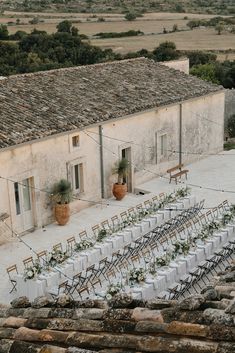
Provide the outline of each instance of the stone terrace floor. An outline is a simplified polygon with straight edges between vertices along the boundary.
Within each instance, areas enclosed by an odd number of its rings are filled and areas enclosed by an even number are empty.
[[[76,236],[81,231],[85,229],[90,232],[92,226],[121,212],[144,201],[161,192],[168,192],[173,191],[176,187],[175,183],[170,184],[166,179],[155,178],[150,181],[138,186],[138,189],[147,191],[150,193],[143,195],[128,194],[125,199],[119,202],[112,199],[102,202],[110,205],[96,205],[83,210],[76,214],[72,215],[69,223],[63,227],[53,224],[47,226],[43,229],[39,229],[24,236],[24,240],[37,252],[45,249],[50,250],[53,245],[59,242],[65,243],[67,238],[74,235]],[[211,156],[197,161],[187,167],[189,170],[188,183],[196,184],[201,186],[234,191],[234,193],[219,192],[192,187],[192,193],[196,195],[197,200],[205,199],[205,207],[215,207],[222,201],[226,199],[231,203],[235,203],[235,150],[224,152],[222,153],[226,155],[219,155]],[[13,238],[8,242],[0,246],[0,303],[9,303],[13,298],[9,293],[9,282],[6,272],[6,268],[16,262],[20,272],[23,268],[22,261],[25,258],[33,255],[27,247]],[[182,188],[182,183],[177,185]]]

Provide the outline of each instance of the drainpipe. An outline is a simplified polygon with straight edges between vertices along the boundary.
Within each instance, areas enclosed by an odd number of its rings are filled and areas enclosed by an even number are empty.
[[[105,194],[104,187],[104,168],[103,151],[103,139],[102,130],[103,130],[101,125],[99,125],[99,136],[100,152],[100,168],[101,184],[101,197],[104,198],[104,192]]]
[[[180,104],[180,108],[179,123],[179,164],[182,164],[182,104]]]

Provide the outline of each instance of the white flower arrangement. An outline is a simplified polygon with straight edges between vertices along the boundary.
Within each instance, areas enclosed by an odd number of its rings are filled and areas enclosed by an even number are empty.
[[[155,259],[155,262],[158,267],[167,266],[168,266],[172,258],[172,254],[170,252],[166,252],[164,255]]]
[[[81,240],[78,244],[77,242],[75,246],[75,251],[80,251],[90,248],[94,245],[92,241],[87,239],[85,239]]]
[[[117,283],[115,284],[110,284],[107,289],[105,296],[105,297],[107,300],[111,300],[113,296],[114,296],[122,291],[123,291],[123,287],[121,283]]]
[[[188,241],[178,241],[173,244],[173,255],[174,253],[173,257],[174,259],[177,255],[181,255],[183,254],[184,256],[187,255],[190,249],[190,242]]]
[[[96,242],[102,242],[104,238],[105,239],[109,234],[108,231],[104,228],[103,228],[99,230],[96,240],[98,241]]]
[[[131,284],[143,282],[145,280],[146,276],[146,272],[144,268],[140,268],[136,269],[132,269],[129,273],[129,280]]]
[[[222,226],[226,226],[229,222],[233,220],[234,216],[234,214],[233,213],[229,211],[230,212],[226,212],[223,214],[221,222]]]
[[[42,267],[39,262],[35,262],[34,265],[31,266],[26,268],[24,271],[24,275],[23,273],[24,279],[25,281],[35,278],[36,276],[42,272]]]
[[[49,255],[48,264],[53,267],[54,266],[57,264],[60,264],[64,262],[69,256],[67,252],[63,252],[60,250],[53,250]]]
[[[183,198],[189,195],[190,193],[190,188],[186,186],[185,188],[180,188],[175,191],[175,195],[176,199],[181,198]]]

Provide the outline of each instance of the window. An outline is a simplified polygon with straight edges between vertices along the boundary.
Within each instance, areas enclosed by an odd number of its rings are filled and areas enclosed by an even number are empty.
[[[164,134],[160,136],[160,156],[163,157],[167,157],[167,134]]]
[[[19,184],[16,182],[15,181],[14,186],[15,199],[16,209],[16,214],[19,215],[21,213],[20,204],[19,187]]]
[[[72,139],[72,146],[75,147],[79,147],[80,143],[79,135],[75,135],[77,136],[73,136]]]
[[[84,164],[81,163],[73,165],[73,189],[78,192],[82,192],[84,191],[83,176],[83,165]]]

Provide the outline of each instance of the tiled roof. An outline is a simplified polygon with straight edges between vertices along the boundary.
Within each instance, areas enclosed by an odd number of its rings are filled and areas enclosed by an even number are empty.
[[[12,301],[12,307],[0,308],[0,353],[89,353],[99,352],[106,353],[132,353],[136,352],[181,353],[235,353],[235,265],[228,270],[213,279],[214,284],[203,289],[202,294],[192,295],[180,301],[154,300],[150,302],[145,302],[138,300],[134,300],[127,295],[117,296],[109,302],[94,300],[75,302],[70,302],[68,296],[60,296],[56,302],[51,302],[45,297],[40,297],[30,304],[25,296]]]
[[[221,90],[220,86],[214,85],[144,58],[130,60],[118,61],[108,63],[77,67],[13,76],[0,80],[0,148],[11,146],[68,131],[85,127],[95,123],[117,118],[144,110],[201,96]]]

